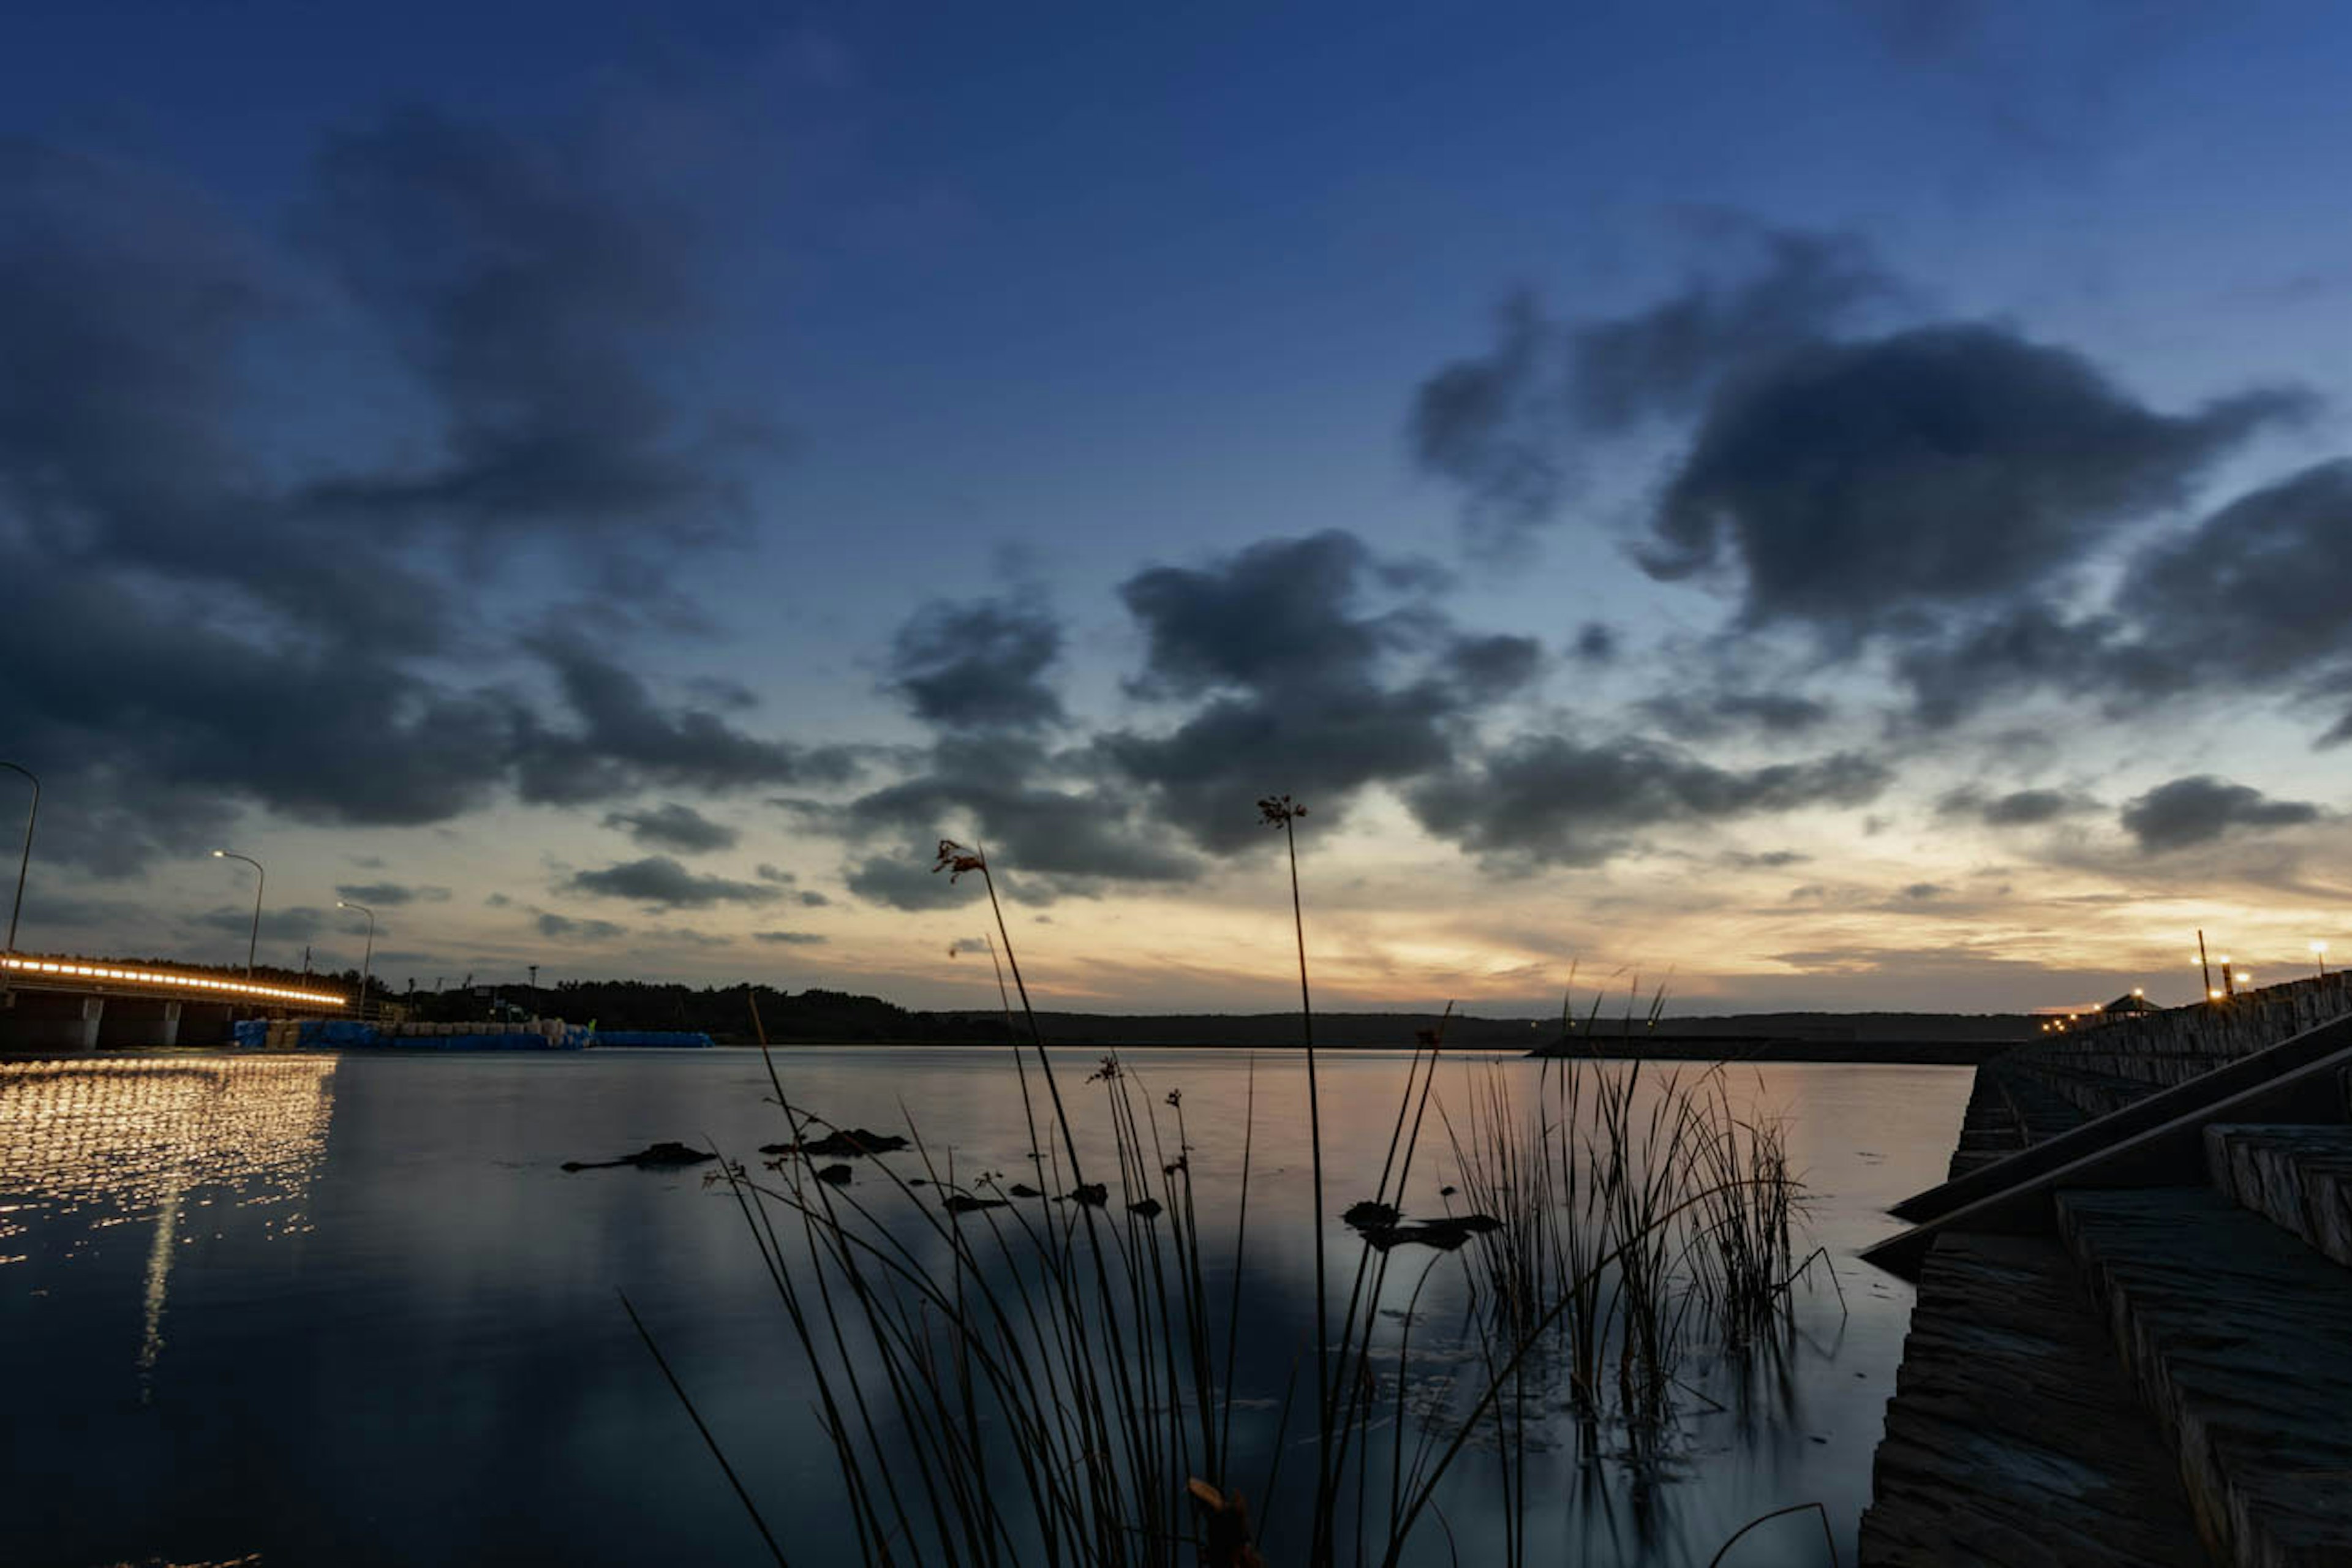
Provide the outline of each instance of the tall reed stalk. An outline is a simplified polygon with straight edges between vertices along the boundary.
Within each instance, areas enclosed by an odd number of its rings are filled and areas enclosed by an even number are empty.
[[[1644,1094],[1644,1070],[1601,1063],[1589,1020],[1577,1051],[1542,1063],[1528,1103],[1509,1066],[1473,1070],[1458,1117],[1436,1099],[1444,1029],[1430,1030],[1411,1054],[1370,1209],[1388,1225],[1368,1225],[1344,1302],[1327,1279],[1325,1154],[1295,835],[1304,807],[1280,795],[1260,802],[1261,819],[1286,832],[1300,974],[1316,1244],[1312,1488],[1282,1488],[1297,1372],[1273,1422],[1235,1416],[1272,1390],[1239,1387],[1250,1310],[1249,1226],[1255,1087],[1243,1143],[1229,1293],[1213,1292],[1182,1094],[1152,1092],[1130,1065],[1107,1056],[1087,1080],[1101,1096],[1087,1120],[1099,1169],[1090,1169],[1036,1017],[984,852],[942,839],[935,870],[982,878],[996,928],[992,952],[1017,994],[1028,1039],[1013,1047],[1029,1144],[1021,1177],[960,1169],[911,1130],[919,1177],[870,1158],[865,1181],[838,1184],[793,1152],[838,1129],[790,1097],[772,1055],[768,1078],[793,1139],[767,1173],[728,1161],[715,1178],[734,1199],[800,1352],[840,1480],[839,1502],[866,1564],[1263,1568],[1262,1550],[1313,1568],[1397,1563],[1475,1436],[1493,1455],[1506,1500],[1504,1561],[1523,1561],[1546,1380],[1563,1369],[1579,1419],[1654,1433],[1668,1420],[1687,1313],[1695,1305],[1749,1327],[1786,1300],[1793,1187],[1778,1132],[1735,1114],[1717,1078],[1664,1075]],[[1413,1373],[1414,1334],[1425,1292],[1450,1280],[1470,1303],[1463,1326],[1479,1377],[1454,1386]],[[1447,1131],[1464,1208],[1414,1226],[1400,1224],[1431,1110]],[[1391,1288],[1408,1235],[1438,1243]]]

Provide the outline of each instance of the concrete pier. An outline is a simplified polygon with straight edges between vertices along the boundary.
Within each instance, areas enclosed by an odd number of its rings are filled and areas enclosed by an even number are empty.
[[[2352,1563],[2352,981],[2330,975],[2202,1005],[2055,1034],[1980,1067],[1948,1182],[1896,1208],[1920,1225],[1864,1255],[1918,1281],[1918,1299],[1859,1538],[1864,1568],[1927,1568],[1927,1564],[2218,1563],[2245,1568]]]

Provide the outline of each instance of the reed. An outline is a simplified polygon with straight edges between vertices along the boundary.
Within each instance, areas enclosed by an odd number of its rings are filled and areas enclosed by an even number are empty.
[[[1737,1117],[1716,1079],[1660,1080],[1581,1055],[1545,1061],[1528,1103],[1510,1067],[1472,1068],[1458,1113],[1439,1101],[1443,1028],[1415,1044],[1370,1205],[1401,1212],[1430,1126],[1446,1128],[1465,1225],[1423,1258],[1368,1229],[1344,1294],[1325,1270],[1324,1151],[1296,848],[1297,803],[1273,795],[1260,813],[1286,833],[1299,955],[1317,1256],[1307,1385],[1239,1387],[1255,1276],[1248,1246],[1255,1126],[1244,1131],[1227,1292],[1214,1292],[1183,1099],[1108,1056],[1067,1096],[1042,1037],[983,851],[942,840],[935,870],[982,879],[996,930],[991,953],[1010,978],[1028,1039],[1012,1049],[1029,1144],[1023,1172],[961,1171],[912,1131],[919,1177],[869,1159],[874,1182],[836,1185],[789,1152],[761,1167],[724,1160],[713,1179],[735,1202],[808,1373],[861,1560],[867,1564],[1252,1565],[1396,1563],[1426,1520],[1450,1533],[1437,1499],[1449,1474],[1475,1452],[1493,1460],[1506,1497],[1505,1561],[1522,1562],[1548,1387],[1563,1374],[1582,1420],[1655,1433],[1671,1418],[1675,1371],[1693,1307],[1729,1319],[1785,1300],[1792,1195],[1779,1137]],[[1450,1383],[1414,1372],[1414,1325],[1433,1282],[1470,1302],[1462,1324],[1475,1375]],[[839,1130],[793,1099],[772,1055],[768,1081],[796,1145]],[[1285,1453],[1312,1442],[1313,1474],[1284,1476]]]

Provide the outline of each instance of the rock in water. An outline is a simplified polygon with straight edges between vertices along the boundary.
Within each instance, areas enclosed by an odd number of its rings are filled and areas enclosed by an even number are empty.
[[[847,1185],[851,1181],[854,1173],[851,1166],[845,1163],[835,1163],[824,1167],[814,1173],[815,1180],[835,1185]]]
[[[961,1193],[950,1194],[943,1206],[952,1215],[962,1215],[986,1209],[1009,1206],[1007,1200],[977,1198]]]
[[[567,1172],[631,1165],[643,1169],[675,1169],[706,1163],[718,1157],[713,1153],[698,1150],[676,1142],[658,1142],[637,1152],[602,1162],[565,1162],[561,1168]]]

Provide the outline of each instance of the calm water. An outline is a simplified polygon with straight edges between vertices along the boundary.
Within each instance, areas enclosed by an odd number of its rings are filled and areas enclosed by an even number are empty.
[[[801,1563],[846,1561],[833,1463],[814,1433],[785,1323],[731,1204],[689,1173],[559,1170],[673,1138],[742,1154],[784,1135],[756,1054],[604,1051],[538,1057],[152,1058],[100,1063],[0,1064],[0,1384],[8,1394],[0,1474],[0,1563],[84,1565],[142,1563],[621,1564],[763,1561],[759,1542],[618,1306],[629,1293]],[[1604,1462],[1578,1488],[1564,1472],[1530,1554],[1594,1563],[1703,1563],[1738,1523],[1785,1503],[1825,1502],[1847,1562],[1910,1307],[1909,1290],[1853,1259],[1895,1226],[1880,1211],[1942,1175],[1970,1077],[1966,1068],[1784,1066],[1740,1070],[1738,1092],[1790,1116],[1791,1155],[1814,1193],[1811,1238],[1834,1257],[1845,1294],[1800,1288],[1795,1349],[1781,1369],[1683,1422],[1663,1481]],[[792,1098],[841,1124],[917,1125],[942,1161],[1017,1173],[1027,1134],[1003,1051],[803,1048],[780,1056]],[[1297,1058],[1259,1052],[1248,1273],[1254,1304],[1239,1382],[1277,1397],[1312,1300],[1303,1076]],[[1236,1051],[1124,1052],[1153,1093],[1181,1088],[1203,1220],[1230,1210],[1216,1173],[1238,1172],[1254,1058]],[[1406,1066],[1402,1055],[1334,1053],[1323,1079],[1332,1208],[1371,1190]],[[1818,1525],[1793,1519],[1748,1539],[1730,1563],[1825,1562]],[[1453,1171],[1440,1135],[1425,1142],[1411,1197],[1427,1208]],[[1477,1467],[1447,1508],[1477,1561]],[[1333,1237],[1332,1267],[1352,1268],[1359,1244]],[[1446,1066],[1441,1099],[1481,1068]],[[1093,1058],[1067,1052],[1065,1085],[1082,1078]]]

